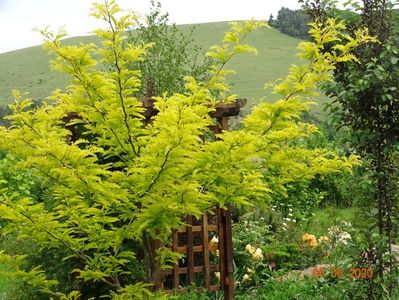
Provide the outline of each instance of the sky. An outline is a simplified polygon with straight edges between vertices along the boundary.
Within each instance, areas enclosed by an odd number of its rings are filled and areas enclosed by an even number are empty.
[[[100,26],[94,18],[89,16],[92,0],[0,0],[0,53],[41,44],[42,39],[39,33],[33,31],[34,28],[43,29],[47,26],[54,30],[64,26],[69,36],[87,35]],[[244,20],[252,18],[259,19],[268,19],[271,13],[275,16],[281,7],[296,9],[300,7],[296,0],[209,0],[160,0],[163,11],[169,13],[170,21],[179,24],[203,23],[205,22],[235,20]],[[150,0],[120,0],[116,2],[124,9],[133,10],[143,17],[149,11]]]

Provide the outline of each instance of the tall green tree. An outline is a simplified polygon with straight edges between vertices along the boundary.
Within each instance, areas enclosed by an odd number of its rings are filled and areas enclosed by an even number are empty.
[[[336,62],[355,59],[348,53],[354,48],[371,40],[365,32],[359,32],[355,39],[341,33],[343,25],[331,19],[325,24],[313,24],[312,34],[317,42],[302,43],[300,56],[309,61],[299,66],[292,66],[286,79],[274,86],[274,93],[282,96],[278,102],[260,104],[243,120],[243,129],[219,134],[218,139],[202,139],[213,122],[209,115],[220,101],[213,96],[229,93],[224,76],[234,71],[223,68],[231,58],[240,53],[256,53],[256,49],[243,42],[249,33],[265,24],[253,20],[242,23],[233,23],[230,31],[225,34],[223,45],[211,48],[207,55],[213,59],[209,80],[198,81],[193,77],[186,77],[186,92],[156,98],[155,107],[159,112],[151,124],[145,126],[142,104],[134,95],[140,86],[139,71],[131,69],[131,62],[142,60],[149,46],[145,44],[125,46],[125,31],[135,23],[130,15],[119,16],[121,10],[114,1],[105,1],[104,5],[94,4],[92,15],[108,24],[108,28],[95,31],[102,41],[100,48],[91,43],[74,46],[63,45],[60,40],[66,35],[42,31],[46,39],[45,46],[56,56],[53,67],[71,76],[71,82],[65,91],[56,90],[51,96],[56,104],[31,110],[32,101],[15,92],[16,102],[12,105],[11,128],[0,128],[1,149],[13,153],[16,160],[15,169],[30,168],[46,190],[48,201],[40,202],[5,187],[0,197],[0,218],[6,221],[5,231],[29,240],[41,249],[62,249],[66,254],[63,260],[74,259],[79,263],[71,274],[81,282],[96,287],[94,296],[77,287],[69,293],[60,293],[55,278],[48,278],[46,271],[38,266],[27,270],[23,264],[25,256],[0,251],[0,263],[9,266],[5,275],[23,280],[55,298],[66,299],[109,297],[113,299],[140,299],[154,297],[145,279],[134,276],[132,265],[140,260],[139,256],[149,238],[159,239],[161,246],[154,257],[147,253],[152,264],[165,267],[176,261],[178,255],[168,249],[171,231],[184,225],[182,216],[189,215],[199,216],[215,204],[224,207],[228,204],[247,205],[257,202],[267,204],[269,193],[284,193],[286,183],[309,180],[318,174],[347,171],[360,162],[356,156],[340,157],[335,152],[321,148],[311,149],[298,145],[295,141],[306,137],[317,130],[314,125],[301,121],[300,116],[312,104],[307,100],[317,92],[317,84],[330,79]],[[76,141],[69,140],[70,133],[62,120],[70,112],[78,113],[84,128],[84,134]],[[324,54],[319,51],[330,41],[340,41],[340,47]],[[151,271],[160,269],[148,268],[148,279],[155,276]],[[105,63],[109,68],[100,68],[99,63]],[[224,101],[234,100],[233,95]]]
[[[328,9],[330,1],[311,1],[312,5],[307,4],[312,16],[319,20],[333,15],[345,18],[348,23],[347,31],[353,37],[360,28],[368,28],[370,34],[377,37],[378,42],[357,48],[354,52],[357,58],[356,62],[345,62],[339,63],[334,71],[334,80],[326,85],[324,89],[328,95],[334,97],[336,105],[331,105],[331,112],[334,116],[338,126],[346,126],[351,130],[353,146],[369,164],[373,179],[375,207],[375,221],[374,226],[377,227],[378,239],[374,244],[378,251],[376,260],[369,263],[375,263],[379,278],[388,288],[389,292],[392,296],[397,285],[396,278],[398,274],[397,266],[391,252],[393,240],[398,236],[397,228],[398,216],[398,183],[397,154],[399,138],[399,67],[399,23],[398,16],[391,1],[379,0],[350,1],[351,12],[341,12],[335,9]],[[327,49],[338,46],[331,43]],[[372,255],[368,255],[370,259],[374,259]],[[369,297],[374,297],[370,291]]]
[[[184,76],[192,76],[198,80],[204,80],[208,73],[209,61],[204,56],[205,51],[194,41],[193,36],[195,25],[185,33],[174,24],[169,24],[169,17],[168,13],[162,13],[161,9],[161,4],[152,0],[149,14],[145,17],[144,22],[139,20],[130,31],[129,37],[127,43],[137,44],[142,43],[152,45],[146,51],[146,55],[139,61],[132,62],[131,68],[135,70],[140,70],[141,74],[141,84],[139,88],[139,94],[144,95],[149,94],[159,96],[166,92],[171,95],[176,92],[183,92],[185,83]]]

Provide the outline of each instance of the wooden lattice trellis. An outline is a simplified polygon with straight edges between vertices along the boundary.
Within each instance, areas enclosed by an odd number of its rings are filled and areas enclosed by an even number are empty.
[[[225,299],[233,299],[233,289],[234,285],[233,274],[232,252],[231,229],[231,220],[229,211],[216,207],[215,209],[203,215],[199,220],[191,216],[186,217],[187,226],[172,233],[172,250],[178,253],[184,253],[184,258],[179,260],[179,264],[174,265],[172,269],[162,270],[157,286],[167,291],[176,290],[182,292],[186,291],[189,286],[194,288],[199,291],[206,289],[210,291],[219,291],[221,290],[225,292]],[[212,241],[217,238],[218,242]]]

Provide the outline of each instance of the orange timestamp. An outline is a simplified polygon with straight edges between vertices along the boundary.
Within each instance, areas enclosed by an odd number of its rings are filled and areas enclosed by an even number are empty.
[[[326,270],[330,271],[329,272],[328,276],[332,278],[338,278],[343,279],[348,277],[351,279],[369,279],[373,278],[374,273],[372,268],[361,267],[357,268],[349,268],[345,273],[343,268],[340,268],[332,266],[327,267],[321,266],[312,269],[311,273],[312,277],[319,278],[325,278],[327,274]]]

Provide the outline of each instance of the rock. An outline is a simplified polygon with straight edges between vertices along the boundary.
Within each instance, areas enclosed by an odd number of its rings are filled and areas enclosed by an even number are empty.
[[[324,270],[324,272],[329,269],[331,265],[322,264],[311,267],[303,270],[295,270],[291,271],[284,275],[277,278],[275,279],[279,281],[284,281],[290,279],[303,279],[307,277],[313,278],[316,277],[325,277],[320,274],[320,270]]]

